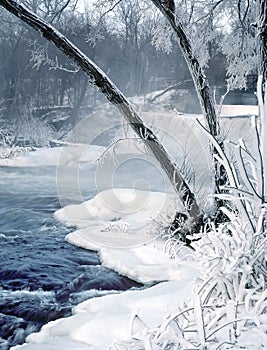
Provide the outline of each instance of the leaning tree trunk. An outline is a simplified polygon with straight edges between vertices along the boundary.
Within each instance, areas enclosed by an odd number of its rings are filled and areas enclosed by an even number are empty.
[[[267,0],[258,0],[257,14],[258,22],[257,20],[258,43],[258,79],[257,92],[259,108],[259,112],[261,127],[261,142],[260,146],[262,166],[263,170],[262,179],[262,183],[261,196],[263,203],[267,203]]]
[[[154,4],[161,12],[167,20],[175,32],[180,47],[190,72],[198,97],[203,115],[206,121],[208,129],[211,135],[218,141],[219,129],[219,125],[218,118],[207,77],[206,77],[200,64],[196,56],[194,55],[191,43],[182,24],[176,16],[175,13],[175,5],[174,0],[151,0]],[[214,164],[215,184],[215,193],[220,193],[220,188],[227,182],[227,178],[225,170],[216,160]],[[216,205],[218,209],[225,204],[225,201],[216,197]],[[225,220],[223,213],[220,212],[216,213],[218,222]],[[217,153],[216,149],[211,146],[213,156]],[[223,144],[219,145],[223,148]]]
[[[122,93],[118,89],[101,70],[101,69],[82,52],[63,35],[52,26],[22,5],[13,0],[0,0],[0,5],[29,25],[40,33],[44,37],[55,44],[61,51],[75,62],[90,78],[90,82],[98,87],[101,92],[105,95],[107,99],[117,107],[131,127],[142,140],[155,158],[159,161],[159,163],[172,183],[184,206],[190,219],[195,223],[199,222],[202,216],[195,197],[186,182],[183,178],[176,165],[170,159],[168,154],[151,129],[145,126],[142,120],[137,114]]]
[[[170,1],[158,0],[151,0],[166,18],[173,29],[176,35],[181,49],[185,59],[193,80],[199,100],[201,106],[202,112],[207,122],[210,132],[215,138],[218,134],[219,130],[218,126],[217,115],[214,104],[208,81],[199,63],[198,59],[194,55],[191,43],[181,22],[176,18],[175,13],[175,9],[174,2]],[[170,2],[173,3],[171,7],[166,4]]]
[[[265,0],[259,0],[258,5],[258,22],[257,26],[258,30],[259,52],[258,56],[259,62],[258,67],[259,65],[259,73],[262,77],[262,87],[261,85],[262,90],[263,102],[267,102],[265,100],[265,94],[267,87],[267,1]]]

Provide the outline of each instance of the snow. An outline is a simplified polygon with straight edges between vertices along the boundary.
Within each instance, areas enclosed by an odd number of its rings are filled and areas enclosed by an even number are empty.
[[[68,226],[74,226],[79,229],[66,237],[73,243],[83,247],[83,240],[88,240],[87,247],[92,241],[92,248],[94,244],[119,248],[124,248],[128,246],[137,245],[152,240],[158,235],[150,231],[151,223],[159,217],[162,218],[174,214],[174,195],[166,193],[142,191],[140,190],[115,188],[98,193],[94,198],[77,205],[70,205],[58,210],[55,214],[56,218]]]
[[[190,268],[185,265],[177,270],[176,262],[172,260],[163,252],[164,248],[164,244],[160,236],[160,227],[154,227],[154,222],[158,221],[158,216],[162,220],[168,220],[168,216],[173,218],[175,210],[174,194],[166,194],[158,192],[150,192],[128,189],[114,189],[104,191],[99,193],[93,198],[81,204],[75,205],[70,205],[58,210],[55,214],[56,219],[68,226],[76,226],[76,231],[69,233],[66,237],[67,241],[77,246],[98,251],[103,265],[131,278],[143,283],[150,283],[154,282],[179,279],[183,274],[180,270]],[[186,274],[190,271],[184,271]]]
[[[256,105],[222,105],[221,113],[221,117],[227,117],[246,116],[257,116],[259,112],[258,110],[258,106]]]
[[[67,225],[76,226],[77,229],[65,237],[69,242],[84,248],[97,250],[103,265],[144,283],[163,282],[141,290],[131,290],[118,294],[112,294],[90,299],[73,308],[73,316],[50,322],[42,328],[41,332],[31,334],[27,339],[28,344],[21,346],[14,347],[14,349],[37,350],[84,349],[105,350],[116,340],[123,341],[133,334],[142,330],[137,321],[136,314],[149,327],[156,327],[162,322],[163,318],[175,310],[177,306],[177,301],[186,301],[191,294],[191,282],[199,273],[194,263],[180,263],[178,266],[176,261],[169,258],[164,251],[164,241],[158,237],[158,233],[151,236],[149,232],[152,221],[142,227],[141,223],[158,214],[160,209],[161,216],[169,212],[169,208],[173,201],[172,195],[157,192],[145,193],[141,191],[129,189],[118,189],[101,192],[92,199],[80,204],[68,206],[59,210],[55,214],[56,219]],[[128,228],[129,232],[119,231],[114,232],[111,225],[110,231],[102,231],[108,224],[123,220],[129,223]],[[116,200],[113,205],[110,204],[116,194]],[[112,239],[106,238],[108,233]],[[146,199],[141,207],[138,206]]]
[[[188,280],[182,281],[171,281],[158,284],[144,290],[133,290],[127,291],[121,294],[114,294],[88,300],[73,308],[73,316],[50,322],[44,326],[40,332],[31,334],[26,340],[30,343],[15,347],[12,349],[39,350],[81,349],[79,350],[88,349],[101,350],[108,349],[115,340],[126,340],[133,333],[143,331],[135,320],[135,315],[138,315],[147,327],[154,327],[160,324],[164,316],[168,315],[176,309],[177,301],[186,299],[191,295]]]
[[[45,148],[39,148],[24,155],[13,158],[7,159],[0,159],[0,166],[17,167],[33,167],[52,166],[56,166],[60,163],[64,162],[67,166],[73,164],[78,161],[85,163],[88,162],[95,162],[99,157],[104,150],[104,147],[93,145],[89,146],[85,144],[74,144],[76,145],[65,146],[67,147]],[[62,158],[62,154],[64,154],[64,161]],[[66,157],[65,155],[69,155]]]
[[[99,253],[102,264],[103,265],[131,278],[142,283],[146,283],[159,282],[169,280],[175,280],[179,281],[187,278],[191,281],[199,274],[197,266],[192,262],[185,262],[177,264],[175,261],[170,259],[167,254],[163,252],[163,241],[156,241],[152,244],[148,244],[140,247],[134,248],[130,251],[102,248]],[[126,254],[127,252],[127,261],[126,258]]]
[[[79,204],[66,206],[55,213],[55,218],[62,223],[76,229],[65,237],[67,241],[77,246],[98,251],[103,265],[140,282],[146,283],[149,288],[136,290],[131,290],[118,294],[105,295],[85,301],[73,308],[73,316],[50,322],[42,328],[40,332],[29,335],[26,344],[12,348],[30,350],[66,350],[70,349],[89,350],[101,350],[108,349],[114,342],[126,340],[133,335],[158,326],[170,314],[175,312],[180,304],[187,301],[192,295],[192,281],[199,276],[199,270],[194,259],[182,263],[170,258],[165,251],[165,242],[160,236],[162,229],[162,224],[169,220],[177,206],[173,194],[153,191],[145,191],[123,188],[105,190],[96,194],[94,198]],[[207,140],[200,130],[195,127],[195,116],[178,116],[174,113],[170,113],[165,116],[160,109],[153,116],[149,113],[144,112],[142,116],[160,131],[162,140],[171,135],[175,129],[180,131],[173,143],[169,139],[165,141],[172,153],[177,155],[177,139],[182,150],[184,141],[195,160],[199,157],[199,150],[204,151],[204,159],[198,159],[197,164],[203,173],[197,176],[202,176],[203,182],[210,178]],[[27,164],[56,164],[60,156],[60,148],[48,151],[36,151],[44,156],[41,161],[34,153],[29,156],[14,160],[18,167]],[[240,132],[244,133],[249,124],[239,119],[235,130],[228,128],[238,140]],[[102,147],[89,147],[89,160],[97,159]],[[69,165],[75,158],[75,154],[65,161]],[[223,115],[230,115],[225,108]],[[232,115],[241,115],[235,110]]]

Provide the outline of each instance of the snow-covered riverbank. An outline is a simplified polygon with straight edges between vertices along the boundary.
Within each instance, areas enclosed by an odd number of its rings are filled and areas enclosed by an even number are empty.
[[[131,212],[130,200],[132,196],[132,190],[120,189],[118,192],[121,200],[117,205],[121,204],[128,199],[128,212],[124,216],[124,223],[128,222],[127,231],[117,229],[123,220],[115,221],[116,211],[103,203],[100,211],[99,202],[101,194],[83,204],[82,210],[80,205],[66,207],[55,213],[56,218],[70,225],[75,225],[77,230],[66,237],[69,242],[84,248],[99,250],[101,262],[107,267],[111,268],[140,282],[152,285],[148,288],[139,290],[131,290],[118,294],[113,294],[90,299],[73,308],[73,316],[51,322],[44,326],[40,332],[31,334],[27,339],[28,344],[16,347],[13,349],[40,349],[44,350],[53,349],[87,349],[102,350],[107,349],[116,341],[124,341],[134,334],[145,331],[146,327],[157,327],[169,314],[174,312],[179,304],[191,297],[191,284],[193,280],[199,273],[196,264],[193,260],[182,263],[170,259],[164,251],[164,241],[155,235],[151,235],[148,224],[144,227],[131,232],[131,224],[139,225],[144,219],[144,215],[141,211]],[[158,197],[162,200],[166,194],[160,193],[150,193],[150,203],[143,209],[144,213],[148,207],[147,217],[153,215],[158,212],[159,204]],[[109,190],[108,193],[101,193],[105,199],[111,195]],[[131,235],[136,235],[136,240],[131,239]],[[121,249],[116,248],[116,244],[121,244]],[[189,249],[183,253],[191,253]],[[94,218],[91,213],[97,213]],[[107,235],[110,236],[107,243]],[[161,215],[165,214],[162,209]]]
[[[187,266],[179,276],[179,280],[175,280],[161,283],[144,290],[132,290],[118,294],[113,294],[87,300],[73,309],[73,316],[61,319],[51,322],[44,326],[40,332],[35,334],[31,334],[27,339],[28,344],[16,347],[13,349],[40,349],[44,350],[51,349],[88,349],[101,350],[108,349],[114,342],[127,340],[131,336],[137,333],[145,331],[145,327],[156,327],[162,322],[164,318],[175,311],[177,306],[180,302],[185,301],[191,296],[191,283],[192,279],[196,274],[196,270],[192,267]],[[125,260],[130,258],[128,250]],[[166,273],[166,265],[164,265],[163,273]],[[160,272],[160,263],[157,267]]]
[[[61,155],[62,153],[63,147],[58,147],[54,148],[39,148],[34,151],[30,151],[27,153],[14,158],[8,158],[0,159],[0,166],[13,167],[32,167],[56,166],[59,164]],[[84,144],[76,144],[68,147],[68,158],[65,159],[66,165],[70,165],[77,162],[88,163],[96,161],[105,148],[100,146],[92,145],[88,147]]]

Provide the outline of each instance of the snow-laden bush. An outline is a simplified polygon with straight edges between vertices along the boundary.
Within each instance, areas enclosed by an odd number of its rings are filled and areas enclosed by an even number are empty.
[[[208,225],[201,234],[202,238],[194,243],[196,257],[201,267],[202,276],[194,284],[193,298],[188,304],[178,307],[176,312],[165,319],[157,329],[148,329],[144,326],[142,331],[138,334],[134,334],[132,340],[114,345],[114,349],[132,349],[136,350],[143,349],[155,350],[180,349],[251,349],[262,349],[267,343],[267,297],[266,282],[267,272],[265,268],[266,264],[266,252],[267,244],[265,232],[252,234],[247,229],[246,224],[236,210],[224,210],[229,216],[230,221],[224,223],[217,227],[212,224]],[[262,219],[265,214],[265,205],[256,223],[258,227],[262,225]]]
[[[149,329],[144,325],[141,332],[133,335],[131,340],[114,344],[113,349],[153,350],[188,349],[208,350],[231,349],[245,349],[256,350],[265,348],[267,343],[267,230],[266,219],[267,205],[265,196],[267,185],[267,157],[264,141],[266,130],[264,115],[267,119],[267,106],[260,106],[260,119],[252,118],[252,127],[255,137],[256,148],[247,150],[244,140],[240,140],[238,144],[230,143],[231,152],[226,153],[212,136],[205,130],[213,145],[217,149],[216,160],[223,165],[227,173],[228,183],[223,188],[220,197],[226,201],[225,206],[221,209],[229,220],[216,226],[213,222],[208,222],[201,233],[192,236],[192,244],[195,249],[195,256],[200,265],[201,277],[194,282],[193,291],[193,298],[185,305],[179,306],[175,312],[166,318],[157,329]],[[166,245],[173,257],[179,253],[181,245],[174,242],[171,236]]]
[[[14,146],[0,146],[0,159],[8,159],[19,156],[24,155],[33,150],[32,147],[27,147],[29,146],[24,147]]]
[[[13,123],[7,122],[7,119],[0,119],[0,158],[10,158],[22,155],[32,150],[36,147],[41,147],[48,146],[50,140],[56,138],[56,133],[48,122],[39,118],[33,116],[32,111],[32,106],[28,106],[21,109],[19,115],[14,117]]]
[[[55,132],[48,123],[48,122],[39,118],[33,116],[31,107],[23,108],[21,115],[17,118],[16,125],[16,129],[15,133],[17,137],[20,137],[28,141],[31,145],[38,146],[45,146],[49,145],[49,141],[55,137]]]

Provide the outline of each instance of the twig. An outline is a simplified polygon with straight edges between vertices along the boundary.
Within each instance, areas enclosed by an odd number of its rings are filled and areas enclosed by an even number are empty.
[[[65,8],[70,4],[71,0],[67,0],[67,1],[63,7],[55,13],[51,20],[51,23],[53,23],[53,21],[57,18],[55,17],[60,17]],[[78,0],[76,0],[76,2],[75,7],[76,5]]]
[[[151,99],[148,99],[148,102],[153,103],[156,99],[160,97],[166,93],[171,90],[174,90],[179,86],[183,84],[188,82],[192,82],[192,79],[187,79],[185,80],[177,83],[168,87],[158,94]]]
[[[100,16],[99,22],[100,24],[105,15],[114,10],[114,8],[122,2],[122,0],[118,0],[113,6],[106,11]]]
[[[214,4],[207,14],[204,15],[196,20],[195,23],[198,23],[199,22],[210,15],[210,14],[214,13],[213,12],[216,8],[217,7],[223,2],[226,0],[220,0],[215,4]]]

